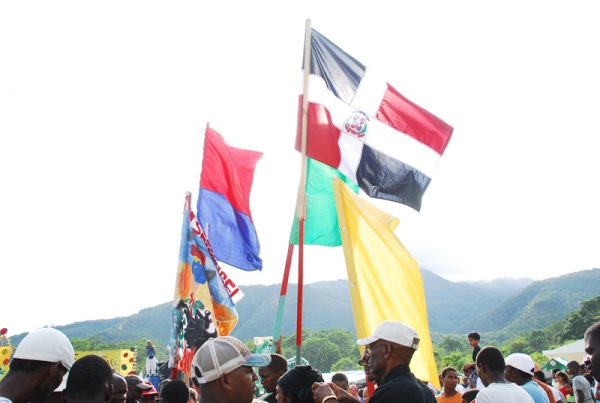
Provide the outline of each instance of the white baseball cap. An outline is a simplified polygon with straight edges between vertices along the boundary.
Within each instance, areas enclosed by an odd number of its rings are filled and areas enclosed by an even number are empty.
[[[534,362],[530,356],[526,354],[520,353],[515,353],[508,356],[505,361],[505,364],[521,371],[530,375],[534,375],[535,370],[535,366]]]
[[[362,346],[371,344],[380,339],[386,340],[400,345],[412,348],[417,350],[420,339],[417,332],[411,327],[399,321],[385,321],[376,327],[372,335],[362,339],[357,340],[357,344]]]
[[[75,360],[74,350],[70,341],[62,332],[52,328],[43,328],[29,333],[18,345],[13,358],[28,360],[34,360],[54,363],[59,362],[69,371]]]
[[[253,354],[243,342],[233,337],[227,336],[207,340],[196,353],[192,361],[194,372],[200,384],[208,383],[221,377],[221,375],[229,373],[242,366],[252,366],[261,367],[268,366],[271,361],[270,354]]]

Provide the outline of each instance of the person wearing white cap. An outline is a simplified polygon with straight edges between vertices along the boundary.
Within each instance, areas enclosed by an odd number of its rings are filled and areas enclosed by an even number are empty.
[[[476,397],[477,403],[534,403],[532,397],[522,388],[513,383],[509,382],[505,377],[506,364],[503,355],[496,347],[489,346],[481,349],[476,358],[476,365],[478,374],[486,388],[480,390]]]
[[[255,381],[259,378],[252,367],[264,367],[269,365],[271,358],[269,354],[253,354],[243,342],[231,336],[224,336],[207,340],[196,353],[192,361],[192,367],[195,378],[195,383],[199,385],[200,391],[200,403],[252,403],[256,389]]]
[[[548,396],[544,390],[532,380],[535,370],[535,365],[532,358],[529,355],[521,353],[515,353],[508,356],[505,361],[505,378],[509,381],[521,386],[533,399],[535,403],[550,403]]]
[[[358,340],[357,344],[365,346],[365,353],[362,360],[369,362],[370,373],[380,377],[381,381],[368,403],[396,402],[417,403],[436,403],[435,398],[427,386],[422,384],[410,371],[409,365],[413,355],[417,349],[420,339],[416,331],[411,327],[399,321],[384,321],[376,328],[371,336]],[[332,403],[338,399],[328,384],[314,383],[313,390],[316,403]]]
[[[43,328],[30,333],[19,343],[9,367],[9,371],[0,383],[0,403],[43,403],[61,383],[65,375],[70,369],[74,362],[74,351],[70,341],[62,332],[52,328]]]
[[[69,372],[63,377],[63,381],[61,383],[54,391],[44,402],[45,403],[63,403],[62,396],[62,391],[66,388],[66,384],[68,379]]]

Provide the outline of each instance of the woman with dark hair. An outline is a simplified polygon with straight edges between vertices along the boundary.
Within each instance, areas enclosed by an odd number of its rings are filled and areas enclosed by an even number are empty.
[[[297,366],[280,377],[278,381],[276,398],[278,403],[314,403],[313,398],[312,385],[316,382],[325,382],[320,372],[309,365],[307,366]]]
[[[572,392],[573,390],[570,376],[564,371],[560,371],[556,373],[556,379],[558,380],[559,386],[558,390],[564,395],[567,401],[574,401],[573,399]]]

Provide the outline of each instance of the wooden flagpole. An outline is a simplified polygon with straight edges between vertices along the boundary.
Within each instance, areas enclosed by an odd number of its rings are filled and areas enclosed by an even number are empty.
[[[306,157],[307,129],[308,115],[309,85],[311,46],[311,20],[307,19],[305,25],[304,67],[303,96],[302,134],[301,151],[301,177],[299,186],[297,203],[298,233],[299,256],[298,261],[298,293],[297,316],[296,343],[296,365],[301,365],[302,335],[303,290],[304,232],[304,221],[306,220],[307,204],[307,199],[305,190],[306,184]]]

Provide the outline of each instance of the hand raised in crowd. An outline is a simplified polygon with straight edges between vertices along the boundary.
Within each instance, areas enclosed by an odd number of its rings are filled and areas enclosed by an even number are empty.
[[[323,383],[315,382],[312,387],[315,403],[335,403],[328,400],[336,400],[341,403],[355,403],[360,402],[359,400],[346,391],[340,388],[336,385],[332,383]]]
[[[280,333],[278,341],[275,342],[276,352],[276,354],[282,355],[282,336]]]
[[[326,401],[330,400],[331,397],[335,397],[335,400],[337,400],[337,396],[334,392],[329,384],[325,383],[315,382],[312,386],[313,398],[316,403],[323,403]],[[333,403],[332,401],[328,403]]]
[[[337,396],[338,402],[343,403],[354,403],[358,402],[360,403],[360,400],[347,391],[341,388],[335,384],[330,382],[328,384],[333,391],[336,396]]]

